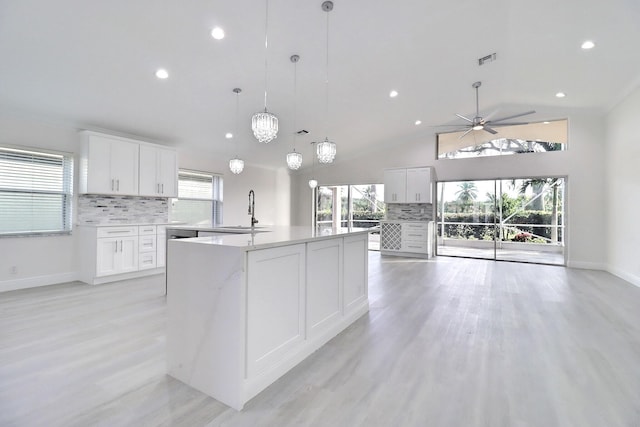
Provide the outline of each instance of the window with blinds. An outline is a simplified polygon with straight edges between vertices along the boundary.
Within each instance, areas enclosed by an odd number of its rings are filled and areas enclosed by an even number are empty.
[[[178,179],[178,198],[171,201],[170,212],[170,220],[182,222],[192,225],[222,225],[223,185],[222,176],[210,173],[185,170],[179,170]]]
[[[0,236],[58,234],[70,233],[72,218],[73,172],[73,159],[72,154],[48,152],[8,147],[0,147]]]

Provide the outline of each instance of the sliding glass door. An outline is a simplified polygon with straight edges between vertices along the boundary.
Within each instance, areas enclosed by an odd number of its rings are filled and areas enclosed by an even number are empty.
[[[378,226],[385,214],[384,193],[384,186],[379,184],[361,185],[319,186],[317,190],[316,213],[316,226],[319,233],[332,229],[369,228]],[[374,232],[369,234],[369,249],[379,250],[379,232]]]
[[[438,229],[438,241],[437,254],[440,255],[564,265],[564,194],[565,178],[549,177],[547,178],[521,178],[505,180],[490,180],[439,182],[437,187],[438,203],[437,225]]]

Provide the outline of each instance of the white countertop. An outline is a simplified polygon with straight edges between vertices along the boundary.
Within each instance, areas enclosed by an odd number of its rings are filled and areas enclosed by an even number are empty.
[[[159,226],[165,226],[170,227],[174,226],[183,225],[183,222],[128,222],[124,223],[112,224],[104,223],[106,224],[91,223],[75,224],[75,226],[80,227],[114,227],[137,226],[148,226],[152,225]]]
[[[226,246],[240,248],[245,250],[264,249],[273,247],[284,246],[312,241],[329,239],[341,236],[367,234],[373,229],[362,228],[325,230],[321,233],[317,233],[313,227],[307,226],[267,226],[269,227],[256,228],[256,231],[243,234],[233,233],[229,233],[213,236],[208,236],[171,240],[169,244],[193,244]],[[182,226],[170,228],[185,229],[195,229],[199,231],[211,231],[215,232],[218,227],[214,228]]]

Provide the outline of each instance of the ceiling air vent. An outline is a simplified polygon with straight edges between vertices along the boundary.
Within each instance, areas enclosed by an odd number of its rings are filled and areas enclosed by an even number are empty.
[[[480,67],[486,63],[489,63],[495,61],[496,59],[496,53],[493,53],[491,54],[478,59],[478,63]]]
[[[301,135],[305,135],[309,133],[307,130],[303,129],[298,131],[297,130],[296,134]]]

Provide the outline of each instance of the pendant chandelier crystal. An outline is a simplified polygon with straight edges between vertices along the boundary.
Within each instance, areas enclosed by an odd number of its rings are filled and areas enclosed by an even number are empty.
[[[252,128],[255,138],[260,142],[268,143],[277,137],[278,127],[278,118],[273,114],[268,112],[267,107],[267,63],[268,41],[268,11],[269,1],[266,0],[265,38],[265,84],[264,107],[264,112],[258,112],[253,115],[252,120]]]
[[[322,4],[322,10],[327,13],[326,32],[326,77],[325,81],[326,103],[325,131],[328,135],[329,119],[329,12],[333,10],[333,1],[324,1]],[[337,150],[334,142],[329,141],[328,137],[325,137],[324,141],[317,143],[316,152],[319,163],[331,163],[334,161]]]
[[[244,161],[238,158],[237,154],[234,158],[229,161],[229,168],[233,174],[239,174],[243,171],[244,167]],[[239,108],[239,95],[242,89],[238,88],[234,88],[233,91],[236,95],[236,109],[235,132],[235,136],[236,140],[234,144],[237,153],[237,151],[238,124]]]
[[[310,179],[308,183],[310,188],[313,189],[315,189],[317,187],[318,183],[318,181],[314,179]]]
[[[293,150],[286,155],[286,159],[288,167],[292,170],[296,170],[300,168],[302,164],[302,154],[297,152],[295,148],[297,132],[294,132],[293,137]],[[300,55],[292,55],[290,58],[291,62],[294,63],[294,111],[293,126],[296,130],[297,114],[297,63],[300,59]]]

